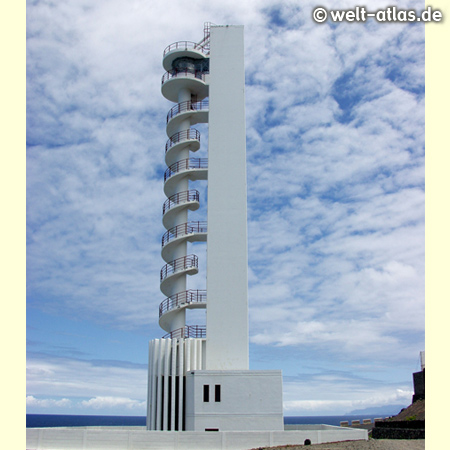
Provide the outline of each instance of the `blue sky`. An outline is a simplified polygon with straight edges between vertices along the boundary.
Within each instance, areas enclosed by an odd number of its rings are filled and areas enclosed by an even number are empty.
[[[145,415],[147,342],[164,334],[158,325],[158,304],[164,299],[159,290],[160,250],[164,166],[165,116],[172,105],[160,93],[162,50],[174,41],[202,39],[204,22],[245,25],[249,260],[250,364],[251,369],[282,369],[284,377],[284,407],[286,415],[343,414],[353,410],[392,404],[409,405],[412,394],[412,372],[419,370],[419,354],[424,345],[424,26],[415,24],[315,24],[310,17],[315,2],[237,1],[161,2],[99,0],[94,3],[70,0],[66,2],[28,1],[27,15],[27,412],[34,413]],[[422,10],[422,2],[395,2],[400,8]],[[333,8],[352,8],[354,2],[333,2]],[[392,5],[388,2],[370,2],[373,10]],[[192,288],[205,285],[200,276],[192,279]]]

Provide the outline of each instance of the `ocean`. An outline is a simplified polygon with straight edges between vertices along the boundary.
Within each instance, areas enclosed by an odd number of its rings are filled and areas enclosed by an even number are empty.
[[[26,414],[26,428],[61,427],[94,426],[146,426],[146,416],[114,416],[92,415],[62,415],[40,414]],[[369,419],[374,420],[374,418],[383,417],[378,415],[344,415],[340,416],[290,416],[284,417],[284,424],[323,424],[339,426],[341,421],[347,421],[358,420]]]

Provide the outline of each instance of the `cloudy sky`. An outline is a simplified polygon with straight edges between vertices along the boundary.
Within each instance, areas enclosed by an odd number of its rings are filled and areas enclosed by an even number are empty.
[[[160,252],[162,225],[165,117],[172,104],[160,94],[162,52],[167,45],[180,40],[200,41],[204,22],[245,25],[249,260],[250,368],[283,370],[285,415],[341,415],[353,410],[386,405],[409,405],[412,394],[412,372],[420,369],[419,352],[424,349],[424,28],[422,24],[341,23],[317,25],[312,19],[313,1],[238,0],[218,1],[69,0],[64,2],[27,1],[27,412],[38,413],[145,415],[148,341],[164,335],[158,324],[158,305],[164,298],[159,290]],[[422,10],[423,1],[396,1],[398,8]],[[333,8],[354,8],[354,1],[333,2]],[[370,8],[374,11],[393,2],[373,1]],[[199,274],[192,284],[206,285]]]

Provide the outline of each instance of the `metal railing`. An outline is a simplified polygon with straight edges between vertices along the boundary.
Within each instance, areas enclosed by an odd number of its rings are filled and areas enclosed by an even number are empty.
[[[205,22],[204,25],[204,37],[202,41],[200,42],[208,51],[209,53],[210,47],[210,30],[212,25],[216,25],[214,23],[210,22]]]
[[[181,224],[180,224],[168,230],[162,237],[162,248],[166,245],[171,241],[176,238],[185,236],[197,233],[207,233],[207,221],[193,221]]]
[[[195,111],[208,110],[209,108],[209,101],[207,100],[197,102],[193,102],[189,100],[190,101],[185,101],[178,104],[171,108],[167,115],[166,120],[166,124],[174,117],[179,114],[183,112],[191,111]]]
[[[189,140],[195,140],[200,141],[200,132],[194,128],[191,128],[187,130],[183,130],[176,133],[171,136],[166,143],[165,150],[166,153],[172,146],[182,141]]]
[[[206,338],[206,326],[202,325],[189,325],[191,326],[186,326],[182,328],[177,329],[163,336],[163,339],[172,338],[170,339],[183,338]]]
[[[192,78],[200,80],[205,82],[206,76],[209,72],[205,70],[185,69],[172,69],[171,71],[165,72],[161,79],[161,85],[170,80],[174,78]]]
[[[164,182],[173,175],[179,172],[196,169],[208,169],[208,158],[188,158],[178,161],[170,166],[166,170],[164,174]]]
[[[194,268],[198,268],[198,257],[195,255],[188,255],[183,257],[178,258],[163,266],[160,272],[160,279],[161,283],[165,278],[177,272]]]
[[[165,48],[163,53],[163,57],[168,53],[171,51],[176,50],[184,50],[193,49],[201,52],[206,55],[209,53],[207,49],[202,45],[195,42],[189,41],[180,41],[171,44]]]
[[[172,296],[167,298],[160,304],[159,309],[159,318],[165,313],[183,304],[198,303],[206,303],[207,290],[188,290],[176,294]]]
[[[171,196],[164,202],[163,207],[163,215],[168,211],[174,206],[184,203],[192,202],[196,201],[199,202],[199,198],[200,196],[198,190],[189,190],[187,191],[180,192]]]

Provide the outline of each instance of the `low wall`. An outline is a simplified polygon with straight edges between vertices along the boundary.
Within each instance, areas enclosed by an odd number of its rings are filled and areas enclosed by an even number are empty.
[[[391,428],[385,428],[375,429],[375,427],[372,431],[372,438],[377,439],[399,439],[403,440],[420,439],[425,439],[425,430],[415,429],[409,429],[401,428],[397,429]]]
[[[376,439],[425,439],[425,420],[413,420],[411,421],[395,421],[377,422],[372,431],[372,437]]]
[[[387,420],[389,421],[378,422],[374,425],[377,429],[384,428],[382,429],[388,428],[393,429],[391,428],[400,429],[425,429],[425,420],[409,420],[405,421]]]
[[[356,430],[324,425],[312,426],[305,425],[304,428],[293,431],[195,432],[168,432],[127,429],[123,427],[116,427],[104,428],[100,427],[40,428],[27,428],[27,450],[130,450],[170,449],[177,450],[246,450],[257,447],[304,444],[305,440],[309,439],[312,444],[350,440],[368,440],[367,430]]]

